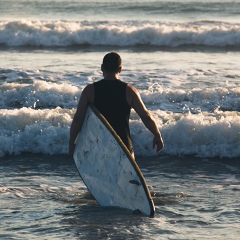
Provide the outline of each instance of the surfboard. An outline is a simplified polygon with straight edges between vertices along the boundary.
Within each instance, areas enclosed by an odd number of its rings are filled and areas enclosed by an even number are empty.
[[[77,168],[82,179],[86,186],[98,203],[102,206],[118,207],[140,212],[145,215],[153,217],[154,216],[155,208],[152,198],[144,177],[135,160],[120,138],[104,117],[93,105],[88,106],[82,128],[77,138],[73,157]]]

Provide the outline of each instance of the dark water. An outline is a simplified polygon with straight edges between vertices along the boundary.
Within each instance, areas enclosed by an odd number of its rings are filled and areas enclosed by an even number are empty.
[[[211,159],[166,157],[146,158],[137,158],[138,163],[143,172],[152,194],[156,207],[156,213],[154,218],[133,214],[131,211],[117,208],[108,208],[99,206],[89,193],[80,178],[73,162],[67,155],[28,155],[12,156],[0,158],[0,223],[0,239],[7,239],[237,239],[239,235],[240,213],[239,193],[240,189],[240,164],[238,159]]]

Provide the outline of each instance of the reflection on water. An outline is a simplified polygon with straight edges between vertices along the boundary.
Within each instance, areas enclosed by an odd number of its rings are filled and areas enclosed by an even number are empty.
[[[17,157],[9,157],[1,158],[0,175],[0,219],[1,223],[0,230],[0,237],[4,239],[64,239],[68,238],[75,239],[198,239],[224,239],[227,233],[229,239],[237,239],[240,220],[239,203],[239,196],[240,186],[239,181],[240,171],[239,167],[240,163],[236,160],[205,159],[160,157],[156,158],[137,158],[137,162],[142,170],[151,191],[156,207],[156,213],[154,218],[149,218],[142,215],[134,214],[130,210],[103,207],[99,206],[82,182],[73,162],[68,156],[22,155]]]

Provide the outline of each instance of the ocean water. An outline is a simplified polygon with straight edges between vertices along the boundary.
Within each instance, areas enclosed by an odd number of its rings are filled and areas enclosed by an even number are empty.
[[[240,232],[240,205],[239,201],[240,181],[240,23],[240,1],[234,0],[191,1],[139,0],[117,2],[109,0],[102,1],[62,0],[0,0],[0,175],[0,239],[223,239],[238,239]],[[81,180],[72,160],[68,155],[69,128],[82,90],[86,85],[102,78],[100,67],[104,55],[110,51],[117,51],[123,58],[123,71],[120,76],[122,80],[134,85],[139,91],[144,102],[156,120],[165,142],[165,148],[158,156],[151,147],[152,137],[133,110],[131,114],[130,125],[136,159],[152,192],[156,207],[156,214],[153,219],[133,214],[126,210],[100,207],[90,195]]]

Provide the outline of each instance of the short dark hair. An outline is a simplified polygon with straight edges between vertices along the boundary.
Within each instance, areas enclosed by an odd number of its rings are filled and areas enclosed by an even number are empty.
[[[103,63],[102,64],[105,71],[117,73],[119,71],[119,67],[121,67],[122,61],[120,55],[115,52],[111,52],[107,54],[106,54],[103,59]]]

